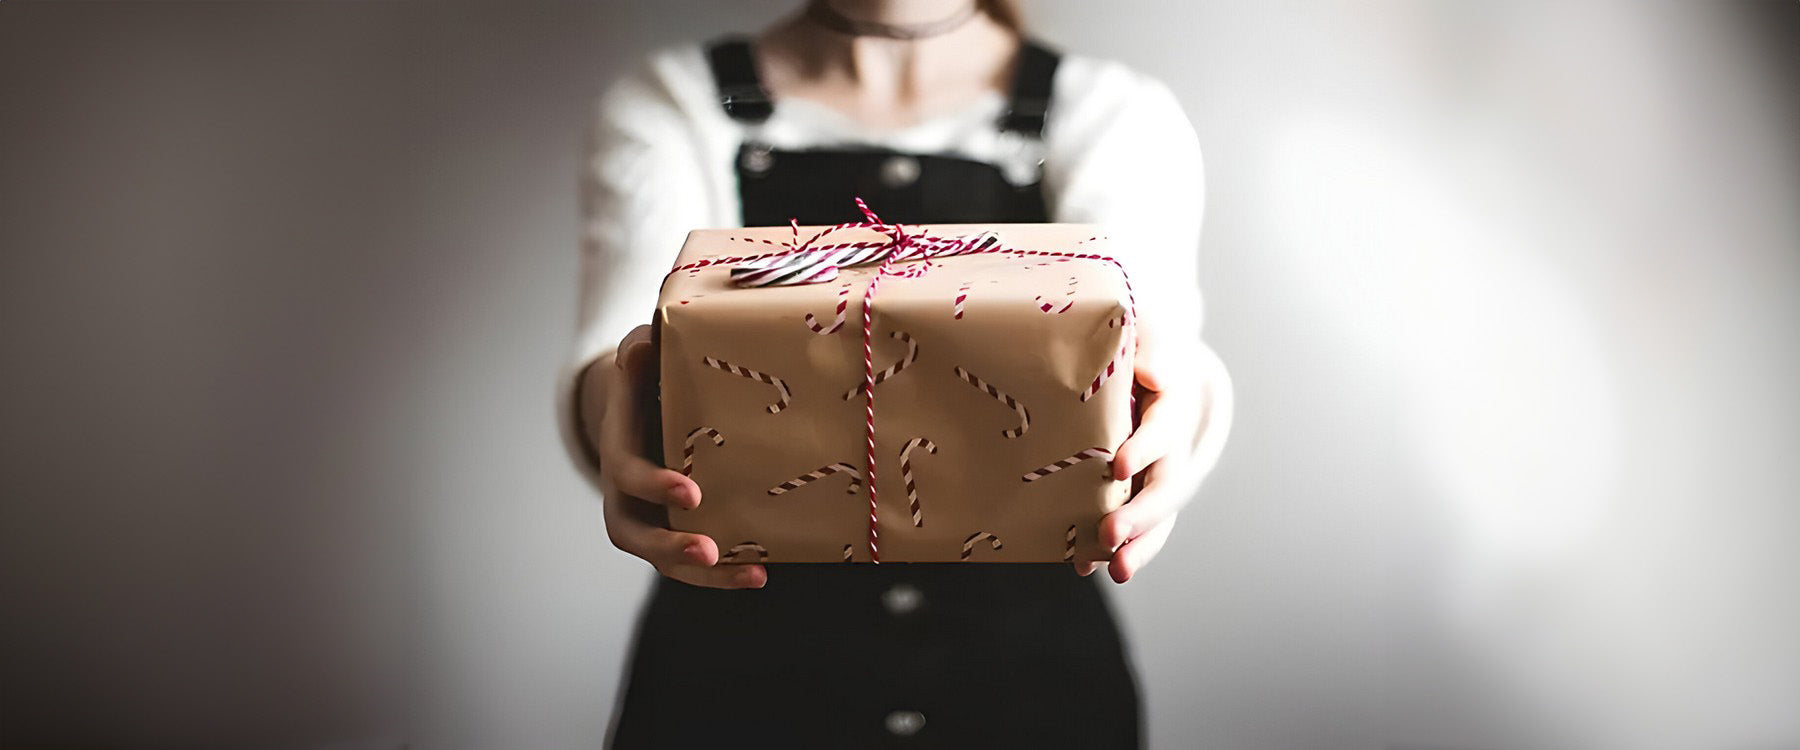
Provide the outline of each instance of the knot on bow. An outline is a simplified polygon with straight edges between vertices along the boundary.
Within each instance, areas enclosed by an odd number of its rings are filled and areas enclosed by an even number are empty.
[[[1000,242],[996,234],[986,231],[964,236],[940,237],[881,220],[860,197],[854,201],[866,220],[829,226],[801,242],[797,219],[791,222],[793,233],[785,251],[746,262],[730,269],[732,283],[743,288],[820,283],[835,279],[841,268],[880,264],[878,274],[917,277],[930,269],[930,258],[994,251]],[[887,239],[818,244],[824,239],[836,233],[854,229],[869,229],[885,235]],[[892,265],[906,261],[926,261],[922,264],[897,271],[889,270]]]

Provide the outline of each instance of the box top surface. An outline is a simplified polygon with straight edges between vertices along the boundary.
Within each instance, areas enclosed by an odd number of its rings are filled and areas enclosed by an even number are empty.
[[[1106,238],[1096,224],[1045,223],[1041,224],[965,224],[907,225],[908,232],[940,237],[953,237],[987,231],[998,235],[1002,246],[1024,251],[1107,255],[1109,251]],[[748,258],[786,251],[796,232],[790,227],[755,227],[730,229],[703,229],[691,231],[672,267],[677,268],[700,261],[719,258]],[[730,283],[729,271],[738,262],[723,262],[716,265],[670,273],[662,288],[658,307],[666,308],[675,304],[702,304],[705,297],[738,288]],[[991,278],[999,269],[1019,267],[1045,267],[1068,259],[1007,253],[989,253],[936,259],[931,262],[945,271],[940,276]],[[814,244],[827,244],[887,240],[887,235],[865,227],[834,231]],[[818,285],[797,285],[789,287],[770,287],[761,294],[762,302],[778,304],[792,292],[810,295],[804,288]],[[824,284],[866,281],[874,270],[874,265],[842,268],[838,279]],[[798,235],[803,241],[827,228],[822,226],[800,226]]]

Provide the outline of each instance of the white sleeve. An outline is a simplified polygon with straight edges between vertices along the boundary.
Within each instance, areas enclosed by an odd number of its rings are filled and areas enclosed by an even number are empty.
[[[1111,252],[1125,266],[1134,288],[1143,340],[1156,339],[1159,353],[1176,359],[1181,372],[1189,372],[1204,395],[1207,410],[1194,434],[1194,451],[1203,473],[1217,458],[1233,415],[1233,389],[1225,366],[1202,340],[1203,306],[1198,276],[1198,254],[1205,192],[1203,163],[1196,133],[1171,91],[1163,83],[1119,65],[1084,60],[1058,78],[1053,118],[1047,125],[1046,195],[1053,221],[1101,224],[1109,238]]]
[[[1056,112],[1047,127],[1046,195],[1053,221],[1103,225],[1113,254],[1125,265],[1133,284],[1143,316],[1157,315],[1159,326],[1197,340],[1201,328],[1202,308],[1197,273],[1197,257],[1203,214],[1204,192],[1203,164],[1196,134],[1172,93],[1161,83],[1117,64],[1092,64],[1097,70],[1077,68],[1066,86],[1060,75],[1053,110],[1067,106],[1067,112]]]
[[[616,82],[599,100],[584,151],[580,179],[581,225],[578,318],[574,346],[557,375],[556,407],[563,445],[581,472],[598,488],[598,466],[585,434],[596,426],[583,424],[578,410],[594,413],[577,402],[577,390],[583,373],[591,363],[612,352],[619,340],[635,326],[651,322],[662,281],[689,230],[707,225],[709,196],[692,124],[667,88],[646,69]]]

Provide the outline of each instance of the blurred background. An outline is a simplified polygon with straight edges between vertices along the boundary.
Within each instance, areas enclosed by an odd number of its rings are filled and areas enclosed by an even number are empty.
[[[1790,2],[1284,0],[1252,3],[1029,1],[1028,27],[1064,50],[1120,59],[1171,84],[1207,152],[1209,197],[1201,263],[1210,337],[1236,376],[1240,415],[1224,461],[1153,566],[1114,594],[1145,689],[1152,747],[1245,750],[1439,749],[1758,750],[1800,747],[1800,157],[1800,5]],[[552,384],[574,338],[579,140],[599,91],[652,48],[762,27],[798,2],[518,3],[31,3],[0,4],[0,746],[592,748],[604,737],[638,605],[653,573],[606,542],[599,505],[557,443]]]

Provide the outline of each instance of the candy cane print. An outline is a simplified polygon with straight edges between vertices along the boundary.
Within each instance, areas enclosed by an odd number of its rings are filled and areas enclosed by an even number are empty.
[[[726,441],[716,429],[705,426],[694,428],[687,436],[684,443],[681,474],[691,476],[694,463],[693,459],[697,438],[704,436],[708,438],[717,446],[722,447]]]
[[[1129,354],[1130,341],[1128,337],[1118,353],[1106,363],[1103,369],[1099,372],[1080,396],[1080,400],[1084,402],[1096,395],[1106,381],[1115,374],[1119,362],[1123,361]]]
[[[791,397],[787,384],[783,380],[758,371],[735,365],[709,356],[703,358],[703,363],[710,367],[726,372],[773,386],[778,392],[777,400],[766,407],[768,412],[772,414],[778,413],[789,405]]]
[[[912,517],[915,527],[922,527],[922,514],[910,457],[912,452],[915,448],[922,447],[932,454],[937,452],[937,446],[927,438],[917,437],[909,441],[900,452],[900,463],[905,487],[909,500]]]
[[[1003,545],[999,538],[991,533],[978,531],[967,538],[962,547],[961,560],[969,560],[975,546],[984,539],[990,541],[992,549],[996,551],[1002,549]]]
[[[963,318],[964,312],[964,305],[969,293],[971,284],[965,280],[960,285],[954,298],[953,307],[953,318],[959,320]]]
[[[767,558],[768,552],[766,548],[759,544],[752,541],[746,541],[732,547],[720,557],[721,562],[727,561],[736,562],[735,557],[741,553],[748,552],[755,552],[759,562]]]
[[[834,319],[830,326],[826,326],[818,321],[813,314],[809,312],[804,316],[806,324],[813,332],[823,335],[829,335],[840,329],[845,321],[846,317],[848,295],[850,291],[851,285],[846,283],[839,290]]]
[[[1022,477],[1023,482],[1032,482],[1090,459],[1098,459],[1110,461],[1113,455],[1111,451],[1097,447],[1082,450],[1070,456],[1026,473]],[[1105,477],[1110,478],[1112,474],[1108,473]]]
[[[849,400],[862,393],[865,387],[873,387],[905,369],[918,357],[918,347],[916,341],[908,334],[902,331],[895,331],[890,334],[893,338],[903,341],[907,347],[907,352],[902,359],[891,366],[879,372],[874,373],[872,381],[867,381],[854,387],[844,395],[844,400]]]
[[[859,470],[847,463],[840,462],[825,466],[790,480],[784,482],[768,490],[768,495],[780,495],[804,486],[810,483],[837,473],[846,473],[851,477],[846,494],[857,494],[862,481],[862,476]]]
[[[1052,303],[1046,302],[1041,294],[1035,298],[1041,312],[1061,314],[1069,310],[1074,304],[1073,297],[1079,278],[1071,276],[1068,283],[1068,288],[1064,295],[1068,299],[1059,309]]]
[[[847,543],[843,548],[843,562],[847,563],[852,562],[852,553],[853,545]]]
[[[1016,428],[1009,428],[1001,432],[1005,438],[1017,438],[1023,435],[1029,429],[1030,423],[1029,413],[1026,407],[1011,396],[969,372],[960,366],[954,366],[954,372],[966,382],[989,395],[1015,411],[1019,415],[1020,423]]]
[[[1072,562],[1074,557],[1074,552],[1077,536],[1075,525],[1070,525],[1067,530],[1065,536],[1066,547],[1063,557],[1063,561],[1068,562]]]

